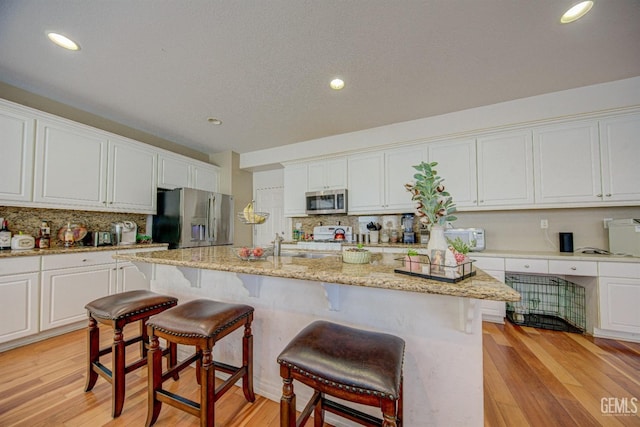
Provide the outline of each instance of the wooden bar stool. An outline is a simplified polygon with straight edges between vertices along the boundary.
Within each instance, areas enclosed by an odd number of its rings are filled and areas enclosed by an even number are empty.
[[[214,427],[215,402],[241,378],[245,399],[252,403],[255,399],[253,388],[253,338],[251,328],[254,308],[249,305],[230,304],[204,299],[197,299],[178,306],[153,317],[147,322],[150,340],[148,373],[148,411],[146,426],[151,426],[156,422],[163,402],[200,418],[200,426]],[[162,389],[163,381],[196,361],[196,377],[201,389],[200,404]],[[215,342],[244,325],[242,367],[236,367],[214,361],[212,353]],[[158,337],[172,343],[195,346],[195,354],[163,374],[161,363],[161,352],[158,346]],[[215,369],[232,375],[222,384],[215,389]]]
[[[112,417],[118,417],[121,413],[123,408],[125,393],[125,378],[126,374],[145,365],[147,361],[147,349],[145,345],[148,341],[146,322],[148,318],[176,305],[178,301],[177,298],[166,296],[143,290],[139,290],[120,293],[100,298],[89,303],[85,307],[88,312],[89,319],[88,332],[88,363],[87,378],[85,392],[92,390],[97,380],[99,375],[112,384]],[[100,342],[98,322],[112,327],[114,334],[113,343],[111,347],[100,349]],[[138,342],[141,346],[141,358],[125,367],[125,348]],[[126,325],[140,320],[140,335],[126,341],[124,339],[123,330]],[[176,365],[177,358],[176,345],[163,352],[169,355],[168,366]],[[100,362],[100,357],[112,352],[112,371]]]
[[[387,334],[360,330],[324,321],[315,321],[299,333],[287,346],[278,357],[283,385],[280,413],[281,427],[292,427],[304,425],[313,410],[315,427],[323,426],[325,410],[366,426],[398,427],[402,423],[402,390],[403,378],[402,371],[405,342],[400,338]],[[294,379],[314,389],[314,393],[299,417],[296,421],[296,398],[293,385]],[[327,399],[325,394],[351,402],[378,407],[382,410],[383,420],[357,410]]]

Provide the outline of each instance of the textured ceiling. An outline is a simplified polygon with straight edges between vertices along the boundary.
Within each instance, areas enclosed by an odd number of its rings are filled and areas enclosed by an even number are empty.
[[[559,15],[571,2],[555,0],[242,0],[107,0],[0,0],[0,81],[205,153],[233,150],[242,153],[510,100],[640,75],[640,0],[598,0],[588,16],[570,25],[559,25]],[[52,29],[74,38],[83,48],[74,54],[51,44],[44,34]],[[346,88],[338,93],[327,87],[334,75],[346,80]],[[223,120],[222,126],[211,125],[206,119],[212,116]]]

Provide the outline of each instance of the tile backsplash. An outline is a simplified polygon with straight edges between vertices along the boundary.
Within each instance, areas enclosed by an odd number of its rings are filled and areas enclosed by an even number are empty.
[[[0,206],[0,217],[7,220],[10,231],[14,234],[20,232],[37,237],[42,219],[46,220],[51,228],[52,246],[62,246],[62,242],[57,241],[56,237],[60,228],[67,225],[67,223],[84,225],[89,232],[98,231],[110,231],[111,223],[126,220],[136,222],[140,234],[144,234],[148,215],[140,214],[84,211],[74,210],[48,209]]]

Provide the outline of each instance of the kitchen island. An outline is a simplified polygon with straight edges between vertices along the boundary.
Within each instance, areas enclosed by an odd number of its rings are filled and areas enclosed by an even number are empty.
[[[229,247],[207,247],[115,256],[118,260],[133,261],[142,272],[151,275],[151,290],[176,296],[183,302],[197,298],[205,298],[249,304],[255,307],[254,336],[254,384],[257,393],[276,401],[280,400],[282,384],[276,359],[283,347],[306,325],[319,318],[361,328],[389,333],[402,337],[406,341],[405,364],[404,414],[406,426],[483,426],[483,401],[482,335],[478,300],[518,301],[520,296],[509,287],[478,270],[476,275],[458,283],[447,283],[394,273],[401,264],[393,254],[373,254],[371,264],[344,264],[339,253],[320,258],[297,256],[268,257],[265,261],[241,261]],[[219,342],[215,350],[215,358],[227,363],[237,363],[240,357],[238,337]],[[298,402],[302,406],[311,393],[301,385],[297,385]],[[337,425],[353,425],[328,415],[328,422]],[[368,409],[369,413],[379,415],[378,411]]]

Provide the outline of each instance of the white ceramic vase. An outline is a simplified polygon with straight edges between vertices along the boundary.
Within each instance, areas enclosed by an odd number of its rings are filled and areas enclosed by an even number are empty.
[[[431,274],[447,276],[451,267],[455,268],[457,265],[453,252],[449,249],[449,245],[444,234],[444,227],[439,225],[432,225],[430,233],[430,238],[427,247],[431,265]]]

